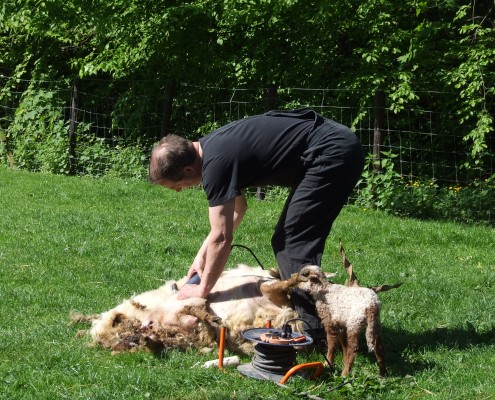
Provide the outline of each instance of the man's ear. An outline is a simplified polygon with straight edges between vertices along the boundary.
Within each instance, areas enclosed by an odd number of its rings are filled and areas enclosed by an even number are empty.
[[[191,165],[190,165],[183,168],[183,175],[187,177],[190,177],[194,175],[195,174],[195,170],[193,166]]]

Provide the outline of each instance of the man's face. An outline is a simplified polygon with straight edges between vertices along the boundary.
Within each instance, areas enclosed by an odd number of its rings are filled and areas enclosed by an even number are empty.
[[[177,192],[181,192],[183,190],[182,189],[193,186],[193,184],[191,184],[186,180],[188,179],[184,179],[179,181],[175,182],[167,180],[163,180],[159,182],[159,185],[166,188],[173,190]]]
[[[165,179],[159,182],[159,185],[169,189],[174,190],[177,192],[181,192],[185,188],[187,188],[198,185],[201,181],[201,175],[192,167],[189,166],[184,168],[184,174],[182,179],[178,181],[172,181]]]

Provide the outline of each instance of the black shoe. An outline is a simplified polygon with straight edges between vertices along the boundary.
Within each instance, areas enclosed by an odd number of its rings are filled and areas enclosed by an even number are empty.
[[[303,347],[302,345],[300,350],[305,353],[311,353],[315,352],[320,353],[326,352],[327,347],[325,330],[322,328],[317,328],[315,329],[309,329],[301,333],[304,335],[312,339],[313,343]]]
[[[326,333],[324,329],[325,328],[314,328],[310,329],[303,331],[303,335],[311,337],[316,343],[316,341],[325,340],[326,338]]]

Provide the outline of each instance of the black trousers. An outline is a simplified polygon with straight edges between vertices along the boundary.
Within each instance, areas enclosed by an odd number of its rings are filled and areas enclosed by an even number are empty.
[[[286,279],[306,265],[316,265],[320,266],[325,244],[333,223],[342,209],[361,175],[364,165],[364,153],[358,138],[350,129],[331,120],[326,121],[315,129],[308,140],[307,149],[301,157],[306,172],[298,185],[291,190],[272,237],[272,246],[282,279]],[[292,297],[295,308],[303,319],[314,328],[322,328],[321,322],[317,316],[314,302],[309,296],[297,290]]]

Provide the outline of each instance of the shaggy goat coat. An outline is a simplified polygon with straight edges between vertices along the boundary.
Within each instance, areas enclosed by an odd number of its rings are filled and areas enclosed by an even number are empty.
[[[345,286],[328,282],[326,276],[318,266],[305,266],[298,274],[294,274],[291,279],[294,285],[311,295],[315,301],[318,314],[325,328],[327,337],[328,351],[327,355],[329,362],[333,365],[335,348],[338,341],[342,347],[344,362],[343,376],[347,375],[352,367],[358,348],[358,339],[360,333],[364,328],[367,345],[370,351],[375,352],[381,375],[386,373],[381,342],[380,302],[376,293],[371,289],[355,286]]]

